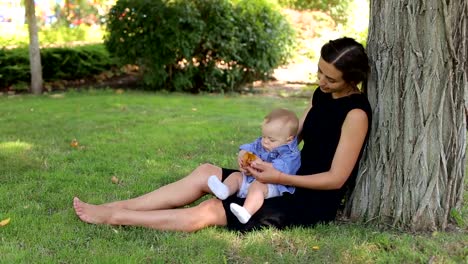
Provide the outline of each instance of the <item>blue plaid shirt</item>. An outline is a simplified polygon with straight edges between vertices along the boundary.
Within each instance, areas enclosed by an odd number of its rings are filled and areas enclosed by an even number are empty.
[[[261,143],[262,138],[258,137],[254,142],[246,144],[240,146],[240,150],[243,150],[251,152],[264,161],[272,163],[273,167],[278,170],[284,173],[294,175],[298,170],[301,164],[300,150],[298,149],[297,138],[296,138],[288,144],[282,145],[270,151],[264,149]],[[278,185],[281,193],[285,192],[294,193],[295,188],[291,186],[284,186]],[[250,183],[255,179],[251,176],[247,176]]]

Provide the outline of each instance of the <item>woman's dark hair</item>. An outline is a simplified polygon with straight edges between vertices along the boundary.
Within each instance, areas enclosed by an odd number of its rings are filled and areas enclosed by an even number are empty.
[[[363,81],[363,86],[365,88],[369,71],[369,62],[368,57],[362,44],[351,38],[345,37],[334,40],[331,40],[322,47],[321,52],[321,58],[327,62],[333,65],[343,73],[343,81],[356,85]]]

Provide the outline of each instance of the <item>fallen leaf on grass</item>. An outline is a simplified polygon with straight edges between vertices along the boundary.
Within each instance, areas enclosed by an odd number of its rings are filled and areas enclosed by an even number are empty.
[[[79,142],[75,139],[73,139],[70,144],[71,147],[77,148],[79,146]]]
[[[5,219],[1,221],[0,222],[0,226],[5,226],[10,223],[10,218],[6,218],[8,219]]]
[[[115,176],[111,176],[113,177],[111,179],[112,183],[117,184],[121,181]]]
[[[314,250],[318,250],[321,248],[318,246],[312,246],[312,249]]]
[[[122,89],[116,89],[115,92],[117,94],[123,94],[124,92],[124,90]]]

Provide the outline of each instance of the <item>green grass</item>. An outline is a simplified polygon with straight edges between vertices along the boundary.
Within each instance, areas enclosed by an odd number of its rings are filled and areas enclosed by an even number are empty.
[[[99,27],[93,27],[85,25],[81,25],[73,28],[63,26],[61,27],[44,27],[39,30],[38,35],[40,46],[67,46],[79,42],[102,42],[105,32],[103,28]],[[0,47],[6,47],[25,46],[29,45],[29,37],[27,25],[19,25],[12,23],[0,23],[0,32],[3,32],[0,36]]]
[[[235,167],[235,154],[239,145],[252,140],[260,133],[259,126],[265,113],[274,107],[287,107],[301,114],[308,99],[261,97],[253,96],[191,95],[133,92],[117,94],[111,91],[68,92],[62,96],[0,96],[0,219],[11,218],[10,224],[0,228],[0,263],[255,263],[467,263],[468,236],[462,232],[423,234],[411,234],[392,231],[384,231],[356,224],[333,224],[304,229],[296,228],[282,231],[267,229],[243,235],[220,228],[212,227],[195,233],[165,232],[136,227],[117,227],[89,225],[77,220],[71,205],[72,197],[77,195],[86,201],[97,203],[137,196],[180,178],[201,163],[209,162],[226,167]],[[118,177],[123,183],[116,185],[111,182],[112,175]],[[72,148],[69,143],[74,139],[79,140],[79,148]]]

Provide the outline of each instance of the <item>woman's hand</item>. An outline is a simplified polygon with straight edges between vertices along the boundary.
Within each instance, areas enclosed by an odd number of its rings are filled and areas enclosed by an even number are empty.
[[[250,167],[246,167],[246,169],[250,175],[251,175],[257,180],[260,182],[265,183],[280,183],[280,179],[282,173],[273,167],[272,163],[262,161],[258,159],[252,163]]]

